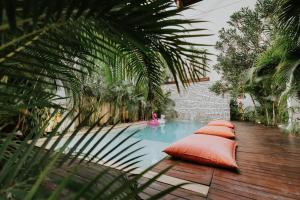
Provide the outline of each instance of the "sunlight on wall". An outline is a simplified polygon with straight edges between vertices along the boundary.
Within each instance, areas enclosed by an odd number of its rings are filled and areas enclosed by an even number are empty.
[[[171,95],[170,97],[175,103],[175,110],[177,114],[178,119],[189,120],[196,120],[205,122],[207,121],[219,119],[230,120],[230,99],[228,95],[222,96],[218,96],[213,93],[209,89],[211,82],[207,81],[208,82],[201,82],[193,84],[187,89],[181,88],[180,95],[178,92],[175,84],[166,85],[162,86],[165,91],[170,91]]]

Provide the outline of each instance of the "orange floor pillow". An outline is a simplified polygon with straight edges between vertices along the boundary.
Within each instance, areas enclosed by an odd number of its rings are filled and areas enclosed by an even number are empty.
[[[235,135],[233,129],[223,126],[205,126],[199,129],[194,132],[196,134],[202,134],[213,135],[222,137],[231,139],[235,138]]]
[[[234,124],[229,121],[223,120],[214,120],[216,121],[212,121],[207,124],[210,126],[223,126],[234,129],[235,128]]]
[[[185,160],[203,164],[236,169],[238,168],[235,158],[236,142],[225,138],[209,135],[196,134],[189,136],[178,141],[164,149],[164,152],[171,156]]]

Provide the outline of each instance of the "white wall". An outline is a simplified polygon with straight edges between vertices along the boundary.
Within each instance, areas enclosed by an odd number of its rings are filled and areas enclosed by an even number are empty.
[[[175,84],[165,85],[162,88],[166,91],[171,91],[171,99],[175,101],[175,109],[178,115],[178,119],[189,120],[208,121],[212,120],[221,119],[230,120],[230,109],[229,107],[230,99],[228,95],[223,96],[225,97],[215,95],[215,94],[208,89],[211,84],[210,80],[206,82],[202,82],[196,83],[185,89],[181,87],[181,91],[179,94]]]
[[[300,101],[296,96],[290,96],[287,100],[287,104],[289,116],[288,126],[290,129],[293,125],[297,125],[300,126]]]

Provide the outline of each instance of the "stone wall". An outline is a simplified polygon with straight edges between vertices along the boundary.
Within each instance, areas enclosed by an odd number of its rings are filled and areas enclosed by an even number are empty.
[[[292,95],[287,99],[287,104],[289,117],[288,124],[288,128],[291,128],[292,126],[296,126],[300,127],[300,102],[299,97],[296,96],[296,94]]]
[[[206,121],[218,119],[222,119],[229,120],[230,118],[230,109],[229,105],[230,103],[230,99],[228,95],[222,96],[218,96],[213,93],[209,89],[211,82],[208,81],[204,82],[200,82],[190,85],[187,89],[181,88],[180,91],[180,95],[178,92],[175,84],[164,85],[163,88],[166,91],[171,91],[171,97],[175,102],[175,109],[177,113],[179,119],[190,120],[195,120]]]

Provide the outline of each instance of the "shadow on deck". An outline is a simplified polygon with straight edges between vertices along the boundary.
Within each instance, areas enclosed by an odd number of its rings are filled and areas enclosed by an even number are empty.
[[[236,200],[251,199],[300,199],[300,138],[283,134],[279,129],[261,126],[248,123],[236,122],[236,141],[238,142],[237,155],[237,161],[240,171],[239,173],[233,172],[223,169],[199,165],[181,161],[165,175],[167,175],[209,186],[209,192],[207,198],[202,197],[198,194],[181,188],[164,197],[163,199],[195,199],[199,200],[204,199],[212,199],[216,200],[221,199],[232,199]],[[155,182],[140,196],[146,199],[164,189],[170,186],[159,182]],[[154,171],[159,171],[172,164],[177,161],[170,158],[166,158],[155,167]]]

